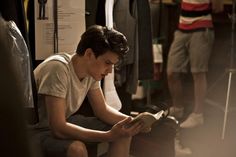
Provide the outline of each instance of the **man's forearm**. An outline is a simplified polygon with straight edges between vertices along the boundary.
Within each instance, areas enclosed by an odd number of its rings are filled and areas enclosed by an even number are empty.
[[[109,133],[110,132],[104,131],[93,130],[85,128],[75,125],[71,123],[66,123],[65,126],[58,128],[54,131],[52,131],[54,135],[58,138],[65,139],[71,139],[84,141],[89,142],[99,142],[108,141],[112,141],[112,138]]]
[[[97,116],[103,121],[111,125],[113,125],[122,120],[128,117],[128,116],[122,113],[111,107],[107,105],[105,110],[104,112],[100,112],[100,114],[99,115],[95,115]]]

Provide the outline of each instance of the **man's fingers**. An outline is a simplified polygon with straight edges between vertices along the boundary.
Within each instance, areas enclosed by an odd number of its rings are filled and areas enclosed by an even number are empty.
[[[119,126],[123,126],[129,124],[131,122],[132,118],[130,117],[128,117],[124,119],[117,123]]]

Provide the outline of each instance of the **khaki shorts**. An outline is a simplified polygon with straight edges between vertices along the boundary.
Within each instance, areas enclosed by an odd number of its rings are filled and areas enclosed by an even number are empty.
[[[210,55],[212,50],[214,39],[214,31],[210,29],[206,28],[206,29],[198,31],[192,32],[188,32],[188,33],[177,30],[174,35],[174,40],[171,46],[168,57],[167,70],[169,72],[187,72],[189,68],[192,73],[201,72],[207,72],[208,70],[208,63]]]

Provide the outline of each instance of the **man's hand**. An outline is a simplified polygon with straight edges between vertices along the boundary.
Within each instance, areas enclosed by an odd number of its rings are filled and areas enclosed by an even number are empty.
[[[145,123],[141,120],[143,119],[138,119],[132,118],[132,119],[128,124],[126,127],[130,127],[134,125],[134,124],[138,122],[141,123]],[[141,130],[140,128],[140,132],[145,133],[147,133],[151,131],[151,127],[148,126],[148,127],[143,124]]]
[[[137,134],[141,131],[142,131],[143,127],[143,123],[141,121],[139,122],[134,123],[132,126],[128,127],[127,127],[129,123],[130,123],[132,119],[131,117],[127,117],[127,118],[121,121],[114,125],[110,131],[108,132],[110,135],[111,139],[114,139],[112,140],[123,137],[128,137],[133,136]]]

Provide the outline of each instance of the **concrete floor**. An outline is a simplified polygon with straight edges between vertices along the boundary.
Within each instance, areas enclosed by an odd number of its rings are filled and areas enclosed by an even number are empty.
[[[221,53],[217,53],[218,57],[213,57],[211,61],[208,75],[209,86],[204,111],[204,115],[205,121],[204,125],[193,129],[184,129],[180,130],[180,139],[184,146],[190,147],[193,153],[190,157],[235,157],[236,155],[236,108],[236,95],[235,97],[236,89],[236,73],[232,73],[232,78],[230,88],[229,103],[228,101],[229,108],[224,139],[222,139],[222,135],[224,115],[224,110],[226,102],[227,90],[228,86],[229,72],[227,71],[228,67],[227,61],[229,58],[229,56],[221,59],[222,64],[214,64],[220,59],[219,55],[224,55]]]
[[[228,113],[228,117],[225,134],[224,139],[222,139],[222,132],[223,124],[224,112],[213,106],[207,104],[205,108],[204,117],[205,117],[205,121],[204,125],[201,126],[193,129],[181,129],[180,132],[180,138],[183,145],[188,147],[192,149],[193,155],[192,153],[191,157],[235,157],[236,155],[236,151],[235,147],[236,143],[236,127],[235,123],[236,117],[236,111],[234,110],[233,110]]]

